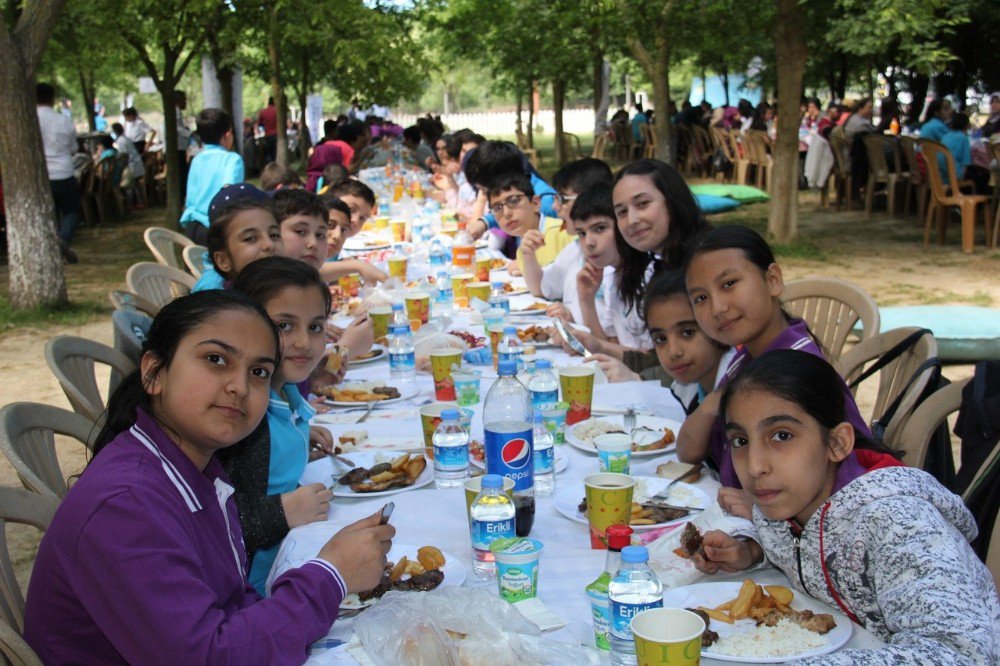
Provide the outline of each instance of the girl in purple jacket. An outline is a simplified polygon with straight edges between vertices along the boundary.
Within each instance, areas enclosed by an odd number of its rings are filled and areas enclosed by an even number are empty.
[[[327,633],[346,594],[374,587],[380,578],[395,529],[378,525],[378,514],[346,527],[330,539],[316,558],[276,579],[270,599],[261,600],[247,583],[247,562],[231,484],[213,453],[246,437],[262,420],[267,407],[271,376],[280,361],[279,337],[267,314],[243,294],[214,289],[177,299],[160,310],[149,331],[139,369],[124,380],[109,401],[107,420],[96,441],[92,461],[64,499],[40,545],[27,596],[23,636],[45,663],[132,663],[155,664],[198,663],[297,664],[306,660],[309,645]]]

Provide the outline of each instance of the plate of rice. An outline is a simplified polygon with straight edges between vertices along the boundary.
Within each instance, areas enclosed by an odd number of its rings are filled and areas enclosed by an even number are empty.
[[[597,454],[594,438],[612,432],[625,432],[622,414],[609,416],[593,417],[567,427],[565,437],[567,443],[584,452]],[[646,450],[637,450],[633,447],[632,458],[657,456],[675,449],[676,445],[675,438],[681,427],[679,422],[663,418],[640,415],[636,417],[636,429],[646,428],[653,432],[640,430],[636,433],[637,438],[641,432],[643,441],[651,441],[659,438],[655,435],[666,436],[665,429],[670,429],[674,437],[667,437],[671,443]]]
[[[837,625],[826,634],[820,634],[806,629],[787,619],[780,620],[776,626],[757,626],[754,619],[737,620],[733,625],[712,619],[709,628],[720,636],[711,646],[701,648],[701,657],[731,662],[746,663],[778,663],[828,654],[844,646],[851,638],[853,625],[846,616],[820,601],[796,591],[790,606],[795,611],[809,610],[832,615]],[[714,608],[735,598],[739,594],[741,582],[712,582],[675,588],[664,592],[663,607],[686,608],[706,607]]]

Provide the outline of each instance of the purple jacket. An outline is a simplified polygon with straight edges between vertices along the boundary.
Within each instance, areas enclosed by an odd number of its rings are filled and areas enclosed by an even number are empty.
[[[343,580],[332,564],[315,559],[276,580],[271,597],[262,601],[246,582],[247,563],[232,488],[219,462],[213,458],[202,473],[162,431],[156,422],[140,408],[135,426],[114,439],[90,464],[63,501],[39,547],[27,597],[24,638],[46,664],[104,664],[123,663],[300,664],[306,660],[309,645],[329,631],[346,591]]]
[[[741,485],[733,467],[729,445],[725,435],[724,425],[720,414],[713,428],[710,443],[710,455],[718,466],[722,486],[740,488]],[[822,351],[809,334],[807,325],[802,319],[792,319],[788,325],[767,348],[764,352],[782,349],[790,349],[803,351],[824,358]],[[834,484],[834,493],[865,472],[853,453],[840,464]],[[845,408],[847,419],[859,432],[870,436],[870,429],[860,414],[854,397],[844,382]],[[744,347],[737,351],[716,388],[721,389],[733,378],[737,376],[743,366],[751,360],[750,352]]]
[[[343,153],[340,147],[330,142],[324,142],[315,146],[308,160],[306,189],[311,192],[316,192],[316,187],[318,179],[322,176],[326,167],[332,164],[344,164]]]

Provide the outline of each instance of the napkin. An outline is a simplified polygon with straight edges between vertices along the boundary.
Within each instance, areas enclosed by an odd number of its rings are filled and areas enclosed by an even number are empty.
[[[560,617],[546,607],[541,600],[536,597],[518,601],[512,605],[527,619],[539,627],[540,630],[547,631],[561,628],[566,626],[566,622]]]

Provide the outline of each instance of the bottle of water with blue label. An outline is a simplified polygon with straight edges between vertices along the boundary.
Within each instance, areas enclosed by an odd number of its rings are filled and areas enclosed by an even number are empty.
[[[547,359],[540,359],[535,362],[534,370],[530,376],[527,385],[531,394],[532,406],[536,413],[540,410],[540,405],[558,402],[559,383],[552,371],[551,361]]]
[[[507,314],[510,314],[510,304],[509,297],[504,290],[504,282],[498,281],[491,284],[491,291],[488,298],[488,303],[491,308],[503,308]]]
[[[508,360],[515,363],[517,373],[523,368],[522,359],[523,346],[520,339],[517,334],[517,329],[513,326],[506,326],[497,348],[498,358],[498,364]]]
[[[393,304],[389,330],[389,348],[390,376],[397,379],[412,379],[415,374],[415,353],[408,316],[402,304]]]
[[[450,312],[453,306],[453,289],[450,275],[447,270],[442,270],[437,273],[435,281],[435,314]]]
[[[460,415],[458,409],[446,409],[441,412],[441,420],[432,437],[434,457],[435,485],[439,488],[456,487],[462,485],[469,474],[469,434],[459,419]]]
[[[478,577],[487,577],[495,575],[496,568],[494,556],[490,549],[490,544],[500,538],[512,538],[515,532],[515,505],[503,491],[503,476],[488,474],[482,477],[480,492],[474,500],[470,508],[471,523],[470,527],[473,553],[473,570]]]
[[[438,238],[435,238],[431,241],[429,253],[429,262],[432,267],[437,266],[444,266],[447,262],[447,252],[442,243]]]
[[[657,576],[648,566],[648,552],[645,546],[628,546],[622,549],[620,567],[608,586],[611,615],[610,639],[611,649],[610,655],[612,664],[619,665],[636,665],[635,648],[630,623],[631,619],[640,612],[652,608],[659,608],[663,606],[663,587]]]
[[[555,469],[554,442],[552,434],[545,425],[540,413],[535,412],[535,420],[533,434],[533,453],[535,484],[535,491],[538,496],[551,495],[554,491],[554,473]]]
[[[515,480],[514,501],[516,509],[516,532],[518,536],[528,536],[532,527],[535,513],[533,445],[533,412],[528,390],[516,377],[517,366],[513,360],[508,359],[498,362],[498,378],[485,397],[483,411],[485,460],[487,474],[497,474]]]

